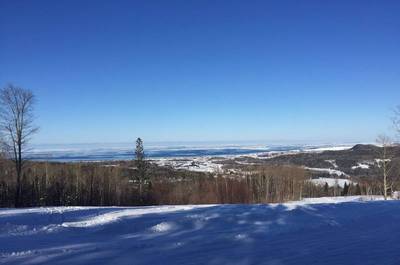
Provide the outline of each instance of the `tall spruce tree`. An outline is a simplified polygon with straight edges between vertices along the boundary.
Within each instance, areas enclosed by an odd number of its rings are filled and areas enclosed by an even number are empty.
[[[347,196],[348,194],[350,185],[345,182],[344,185],[342,193],[342,196]]]
[[[324,196],[328,196],[329,194],[329,186],[327,182],[325,182],[324,189]]]
[[[147,173],[146,175],[147,165],[145,159],[145,155],[144,151],[143,142],[141,138],[137,138],[136,143],[135,156],[135,160],[138,174],[139,182],[139,195],[142,199],[143,194],[143,190],[145,185],[148,184]]]

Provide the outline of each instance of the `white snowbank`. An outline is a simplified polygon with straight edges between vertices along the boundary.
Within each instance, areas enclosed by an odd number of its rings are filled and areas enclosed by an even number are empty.
[[[308,205],[321,204],[335,204],[351,202],[361,202],[376,201],[380,201],[385,200],[383,196],[374,195],[371,195],[367,196],[342,196],[330,197],[308,198],[304,198],[303,200],[299,201],[295,201],[282,204],[283,205],[287,207],[287,210],[291,210],[295,209],[299,207],[303,207]]]
[[[93,207],[67,206],[63,206],[59,207],[48,207],[28,208],[9,209],[5,208],[0,210],[0,217],[3,215],[9,216],[10,215],[31,214],[38,214],[36,213],[45,214],[61,214],[66,212],[91,209],[96,209],[99,207]]]
[[[384,197],[379,195],[364,195],[362,196],[344,196],[330,197],[310,198],[305,198],[301,201],[299,202],[303,202],[306,204],[318,204],[329,203],[334,204],[348,202],[361,202],[376,201],[380,201],[384,200]]]
[[[102,214],[79,221],[75,222],[65,222],[60,225],[66,227],[89,227],[103,225],[116,221],[123,218],[128,218],[136,217],[147,214],[155,213],[159,214],[160,213],[167,213],[179,211],[186,211],[191,210],[197,208],[207,207],[211,207],[213,205],[183,205],[179,206],[170,206],[150,207],[146,207],[130,209],[126,209],[118,210],[118,208],[115,208],[116,210],[108,213]]]

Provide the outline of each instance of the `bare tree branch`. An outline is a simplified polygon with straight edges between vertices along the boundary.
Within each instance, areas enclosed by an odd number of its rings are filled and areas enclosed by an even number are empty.
[[[15,207],[20,206],[21,188],[21,181],[24,159],[24,152],[26,149],[27,145],[33,134],[37,132],[38,128],[34,124],[34,117],[33,112],[35,101],[33,93],[29,90],[14,86],[11,84],[0,90],[0,133],[2,137],[2,146],[7,152],[14,162],[17,176],[16,184]]]
[[[389,181],[389,175],[393,167],[392,160],[394,155],[390,153],[390,149],[393,145],[391,138],[385,135],[379,135],[376,141],[381,148],[379,159],[377,162],[382,171],[383,181],[383,193],[385,200],[386,200],[388,196],[387,192],[390,186]]]

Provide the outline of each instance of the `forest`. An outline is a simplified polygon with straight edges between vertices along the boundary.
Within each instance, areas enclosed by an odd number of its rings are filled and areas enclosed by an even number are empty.
[[[364,178],[359,180],[356,185],[352,184],[344,187],[323,185],[316,185],[309,181],[310,175],[303,167],[278,165],[274,166],[260,166],[247,168],[244,174],[238,175],[215,174],[172,169],[168,167],[162,167],[146,162],[146,170],[144,179],[137,166],[137,161],[121,161],[111,164],[106,162],[74,163],[26,162],[25,168],[22,179],[21,196],[21,207],[76,205],[87,206],[91,205],[104,206],[152,205],[171,204],[213,204],[285,202],[310,197],[382,194],[382,182],[374,178]],[[15,172],[12,161],[3,158],[0,162],[0,207],[15,207]]]

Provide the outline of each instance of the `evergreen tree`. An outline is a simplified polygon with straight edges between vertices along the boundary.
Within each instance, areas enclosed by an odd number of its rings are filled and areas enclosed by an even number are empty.
[[[327,182],[325,182],[324,189],[324,195],[327,196],[329,195],[329,186]]]
[[[135,155],[135,159],[139,180],[139,194],[142,199],[144,185],[148,184],[147,173],[146,175],[147,165],[145,159],[145,155],[144,151],[143,142],[141,138],[137,138],[136,143]]]
[[[349,186],[346,181],[344,184],[343,192],[342,190],[342,196],[346,196],[348,193],[350,184]]]
[[[137,138],[136,142],[135,157],[137,163],[138,163],[142,162],[145,158],[143,143],[142,139],[141,138]]]

